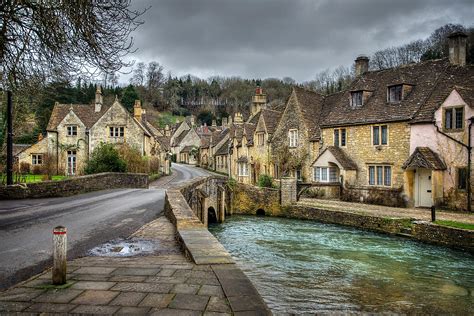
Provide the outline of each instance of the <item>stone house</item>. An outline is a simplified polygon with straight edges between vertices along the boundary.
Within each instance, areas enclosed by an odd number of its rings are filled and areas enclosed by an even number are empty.
[[[474,113],[474,66],[466,64],[466,35],[462,33],[454,33],[448,39],[450,50],[449,63],[441,74],[433,91],[410,122],[410,138],[409,151],[410,155],[403,166],[405,173],[405,192],[411,205],[428,207],[433,205],[438,206],[446,206],[452,209],[467,209],[468,180],[469,172],[471,176],[471,189],[472,187],[472,173],[468,169],[468,163],[469,130],[473,121]],[[471,135],[471,144],[474,143]]]
[[[271,139],[272,155],[272,168],[274,177],[289,176],[295,177],[302,181],[310,181],[313,175],[311,164],[318,155],[320,146],[321,135],[320,130],[320,121],[323,115],[324,98],[321,94],[298,87],[294,87],[287,101],[278,123]],[[287,165],[288,170],[280,170],[283,160],[287,160],[290,155],[292,158],[293,162]]]
[[[466,140],[467,127],[466,118],[473,114],[469,105],[472,86],[472,67],[456,65],[443,59],[405,65],[395,68],[377,71],[368,71],[368,58],[359,56],[356,60],[356,78],[347,90],[326,97],[324,101],[325,114],[320,124],[322,137],[320,153],[312,164],[313,170],[312,181],[327,184],[342,182],[342,199],[395,206],[428,206],[442,204],[457,181],[443,175],[459,173],[461,180],[465,179],[466,156],[461,159],[454,159],[463,149],[450,139],[437,131],[443,129],[458,141]],[[465,97],[461,97],[460,91],[464,91]],[[452,165],[448,173],[446,165]]]
[[[134,115],[130,114],[120,103],[117,99],[110,106],[103,104],[101,89],[97,87],[95,103],[87,105],[79,104],[55,104],[47,128],[47,136],[23,151],[18,156],[20,163],[24,161],[33,165],[44,164],[44,158],[54,159],[57,173],[73,176],[82,174],[84,168],[94,149],[101,143],[112,143],[117,144],[126,143],[137,150],[144,156],[154,156],[159,157],[162,150],[155,137],[161,136],[158,130],[151,130],[151,125],[146,120],[145,112],[138,101],[134,108]]]
[[[236,113],[235,116],[233,125],[231,127],[229,139],[230,140],[229,149],[229,158],[228,167],[230,176],[239,182],[247,184],[256,184],[256,175],[253,158],[251,155],[251,150],[253,146],[255,128],[255,124],[251,122],[245,123],[244,124],[241,113]]]

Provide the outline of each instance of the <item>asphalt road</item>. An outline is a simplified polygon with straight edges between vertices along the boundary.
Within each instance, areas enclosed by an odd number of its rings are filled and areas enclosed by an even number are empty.
[[[56,226],[61,225],[67,227],[68,233],[68,255],[70,259],[86,255],[90,249],[107,241],[119,238],[126,238],[142,226],[158,217],[163,210],[165,189],[172,186],[195,177],[207,174],[204,170],[190,166],[173,164],[173,172],[171,176],[162,178],[150,185],[150,189],[122,189],[106,190],[62,198],[15,200],[0,201],[0,290],[6,288],[35,274],[40,272],[52,263],[52,229]]]

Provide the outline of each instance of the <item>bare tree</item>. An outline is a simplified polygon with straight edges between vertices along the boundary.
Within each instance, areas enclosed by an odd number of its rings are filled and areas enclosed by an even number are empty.
[[[131,84],[137,86],[143,86],[145,81],[145,63],[141,62],[139,62],[133,70],[133,75],[130,81]]]
[[[44,81],[54,76],[60,76],[65,74],[74,76],[85,73],[94,74],[98,71],[114,72],[129,64],[124,62],[123,57],[132,51],[133,41],[131,34],[137,27],[143,23],[140,19],[145,10],[138,11],[130,8],[131,0],[89,1],[37,1],[3,0],[0,9],[0,80],[4,87],[12,89],[32,77],[39,78]]]
[[[161,95],[160,90],[164,84],[165,80],[163,72],[164,68],[158,62],[152,61],[148,65],[146,76],[146,84],[147,88],[146,97],[147,101],[151,103],[154,106],[158,106],[160,102]]]

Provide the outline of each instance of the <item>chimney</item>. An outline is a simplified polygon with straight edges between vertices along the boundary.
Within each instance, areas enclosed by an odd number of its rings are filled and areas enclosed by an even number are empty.
[[[212,127],[217,127],[217,123],[216,119],[213,119],[212,122]]]
[[[194,115],[191,115],[190,122],[191,120],[191,126],[194,126],[195,124],[195,120]]]
[[[222,118],[222,125],[223,127],[227,127],[228,122],[228,118],[227,117],[223,117],[225,118]]]
[[[41,133],[39,133],[38,138],[38,142],[42,140],[43,138],[43,134]]]
[[[266,101],[267,103],[266,94],[263,93],[263,89],[258,85],[255,90],[255,94],[252,99],[251,114],[252,117],[266,107]]]
[[[451,64],[460,66],[464,66],[466,63],[466,59],[467,35],[463,32],[455,32],[448,36],[449,48],[449,60]]]
[[[165,127],[165,136],[171,136],[170,133],[170,129],[168,124],[166,124]]]
[[[95,112],[100,112],[103,104],[103,98],[100,85],[96,85],[95,102]]]
[[[228,119],[228,123],[230,127],[233,123],[232,116],[229,116]]]
[[[358,77],[368,71],[369,65],[369,58],[366,56],[360,55],[362,56],[357,57],[355,61],[355,73],[356,77]]]
[[[134,109],[134,118],[138,120],[139,121],[141,121],[142,117],[142,113],[143,111],[141,107],[141,101],[139,100],[135,100]]]
[[[235,113],[234,118],[234,124],[242,124],[243,122],[243,118],[241,113],[240,112],[236,112],[238,113]]]

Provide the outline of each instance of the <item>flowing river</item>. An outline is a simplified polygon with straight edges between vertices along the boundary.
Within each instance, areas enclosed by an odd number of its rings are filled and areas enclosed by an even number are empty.
[[[209,229],[231,254],[259,291],[274,314],[293,314],[338,312],[374,312],[436,314],[474,314],[474,256],[469,254],[440,247],[423,244],[402,238],[368,232],[347,227],[299,220],[265,217],[243,216],[233,216],[226,219],[225,223],[210,225]]]

